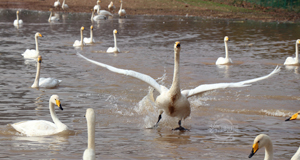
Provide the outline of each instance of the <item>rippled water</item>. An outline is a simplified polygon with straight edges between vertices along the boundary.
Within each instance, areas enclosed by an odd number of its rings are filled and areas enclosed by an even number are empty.
[[[80,38],[79,31],[81,26],[85,27],[84,36],[89,38],[90,14],[80,13],[60,14],[61,21],[57,23],[47,23],[49,12],[21,11],[20,18],[24,20],[24,25],[17,28],[12,25],[15,15],[15,10],[0,10],[0,74],[0,102],[0,159],[80,159],[87,145],[87,130],[84,115],[87,108],[94,108],[97,114],[96,123],[96,159],[248,159],[254,137],[261,133],[267,133],[273,141],[276,159],[290,159],[299,147],[300,122],[287,122],[283,121],[299,109],[299,67],[287,68],[283,66],[279,74],[246,88],[222,89],[208,92],[190,98],[192,110],[191,116],[182,125],[191,130],[187,132],[170,131],[177,126],[177,120],[164,115],[159,128],[151,130],[145,128],[156,123],[158,114],[153,103],[147,96],[149,89],[148,85],[136,79],[114,73],[79,58],[76,54],[78,52],[90,58],[116,67],[135,70],[149,75],[168,87],[171,85],[173,73],[173,45],[175,41],[181,41],[181,88],[190,89],[206,83],[235,82],[265,75],[272,71],[277,64],[282,65],[287,56],[294,56],[296,39],[300,37],[299,24],[279,23],[270,23],[216,19],[206,19],[194,17],[160,16],[129,16],[125,19],[121,19],[117,16],[94,24],[94,33],[96,44],[77,49],[72,46],[73,42]],[[59,94],[64,111],[56,110],[58,118],[70,128],[70,133],[43,137],[25,137],[15,131],[9,124],[25,120],[42,119],[52,121],[49,113],[48,101],[51,94]],[[53,77],[64,80],[57,89],[30,89],[36,73],[35,64],[24,60],[21,54],[27,49],[35,49],[34,35],[38,31],[45,37],[39,38],[39,48],[43,59],[41,77]],[[223,37],[227,35],[232,40],[228,43],[229,54],[235,64],[220,68],[214,65],[217,58],[224,55]],[[121,53],[116,55],[105,53],[106,49],[113,46],[113,28],[118,30],[117,40]],[[214,124],[223,124],[230,127],[224,131],[213,128]],[[252,159],[261,159],[265,156],[262,148]]]

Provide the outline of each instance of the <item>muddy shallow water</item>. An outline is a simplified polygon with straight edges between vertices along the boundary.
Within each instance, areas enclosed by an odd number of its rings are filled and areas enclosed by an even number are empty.
[[[130,16],[121,20],[117,16],[94,23],[94,37],[96,44],[77,49],[72,46],[73,42],[80,37],[80,27],[85,26],[84,37],[89,37],[90,15],[85,13],[60,14],[60,22],[48,23],[49,12],[21,11],[20,17],[24,22],[23,26],[14,27],[12,23],[15,18],[15,10],[0,10],[0,58],[0,97],[0,159],[80,159],[87,146],[87,136],[86,121],[84,117],[87,108],[94,108],[96,115],[96,159],[238,159],[248,159],[254,137],[261,133],[268,134],[273,141],[276,159],[290,159],[299,147],[300,122],[287,122],[283,121],[299,109],[299,67],[287,67],[283,66],[280,73],[266,80],[254,83],[251,87],[215,90],[189,98],[192,110],[191,116],[184,121],[183,126],[191,130],[187,132],[179,132],[170,130],[177,126],[177,120],[164,115],[162,121],[157,129],[145,129],[156,122],[158,114],[154,104],[148,96],[149,85],[136,79],[114,73],[79,58],[76,54],[78,52],[87,57],[116,67],[134,70],[149,75],[169,88],[172,82],[174,59],[173,46],[175,41],[181,41],[181,50],[180,63],[181,67],[180,80],[182,89],[190,89],[202,84],[225,82],[236,82],[269,74],[278,65],[282,65],[288,56],[294,56],[296,39],[300,38],[299,24],[279,23],[268,23],[249,21],[240,21],[216,19],[205,19],[194,17],[162,16]],[[41,119],[52,121],[49,113],[48,102],[51,94],[59,94],[64,111],[56,109],[58,118],[70,128],[69,132],[47,137],[26,137],[15,131],[9,124],[27,120]],[[43,58],[41,73],[41,77],[54,77],[63,81],[57,89],[31,89],[36,71],[35,62],[25,61],[21,55],[27,49],[35,49],[34,35],[37,31],[45,37],[39,38],[40,53]],[[235,64],[221,67],[214,65],[217,58],[224,55],[224,36],[228,36],[232,40],[228,43],[229,55]],[[113,46],[113,29],[118,29],[117,40],[121,53],[117,54],[104,53],[108,48]],[[252,159],[262,159],[265,152],[261,148]],[[226,126],[225,128],[215,128],[216,124]]]

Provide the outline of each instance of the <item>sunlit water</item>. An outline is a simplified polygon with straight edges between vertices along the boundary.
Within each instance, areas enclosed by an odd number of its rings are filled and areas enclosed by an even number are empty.
[[[191,130],[187,132],[179,132],[170,130],[177,126],[177,120],[163,115],[162,121],[157,129],[145,129],[157,121],[158,113],[153,102],[147,95],[149,90],[148,84],[130,77],[117,74],[83,60],[75,54],[79,52],[87,57],[113,66],[133,70],[147,74],[158,80],[160,84],[170,87],[172,80],[174,59],[173,46],[175,41],[181,41],[181,52],[180,63],[181,67],[180,80],[182,89],[192,89],[201,84],[224,82],[234,82],[253,78],[269,74],[278,64],[282,66],[287,56],[294,56],[296,39],[300,37],[299,24],[254,22],[217,19],[206,19],[194,17],[162,16],[130,16],[120,20],[116,14],[113,18],[94,23],[94,39],[98,43],[75,49],[72,45],[75,40],[80,38],[80,27],[85,26],[84,36],[89,38],[90,14],[80,13],[60,14],[61,21],[57,23],[48,23],[49,12],[21,11],[20,17],[25,23],[18,28],[14,27],[15,10],[0,10],[0,74],[0,128],[0,159],[80,159],[87,145],[87,129],[84,115],[87,108],[94,108],[96,113],[96,159],[248,159],[254,137],[262,132],[268,134],[273,141],[276,159],[290,159],[299,147],[300,121],[286,122],[284,120],[300,109],[299,78],[299,69],[295,67],[287,68],[283,65],[280,73],[266,80],[255,83],[251,87],[210,91],[190,98],[192,110],[191,116],[184,121],[183,126]],[[69,133],[43,137],[26,137],[15,131],[9,124],[26,120],[40,119],[52,121],[49,113],[48,102],[51,94],[59,94],[64,111],[56,109],[57,115],[70,129]],[[21,55],[27,49],[35,49],[34,35],[38,31],[45,37],[39,38],[39,49],[43,58],[41,77],[53,77],[63,80],[57,89],[30,89],[36,73],[35,63],[25,61]],[[223,39],[226,35],[230,37],[229,54],[235,64],[219,68],[214,64],[218,57],[224,56],[224,44]],[[108,47],[113,47],[113,28],[118,30],[117,40],[121,53],[116,55],[105,53]],[[261,159],[265,156],[262,148],[252,159]],[[219,129],[217,125],[223,125],[228,128]]]

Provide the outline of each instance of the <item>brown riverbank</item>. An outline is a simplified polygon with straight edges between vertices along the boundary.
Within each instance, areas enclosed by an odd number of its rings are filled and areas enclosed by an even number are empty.
[[[180,2],[175,0],[124,0],[123,7],[126,11],[128,15],[184,15],[206,17],[224,18],[237,19],[246,19],[268,21],[300,21],[300,14],[296,12],[292,11],[288,11],[283,9],[272,9],[268,8],[258,7],[253,8],[246,5],[240,6],[233,6],[225,11],[219,8],[195,5],[187,3]],[[12,8],[16,9],[18,8],[23,9],[48,11],[49,8],[53,8],[54,0],[0,0],[0,8]],[[69,6],[68,12],[90,12],[93,7],[96,3],[96,0],[66,0],[66,2]],[[106,9],[111,0],[102,0],[100,4],[102,9],[108,10]],[[119,9],[120,3],[119,1],[114,1],[116,8],[115,13]],[[239,8],[246,8],[247,12],[240,11]]]

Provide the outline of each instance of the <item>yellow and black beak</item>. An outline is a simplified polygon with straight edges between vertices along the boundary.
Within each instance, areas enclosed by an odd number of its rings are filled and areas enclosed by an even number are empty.
[[[62,111],[63,109],[61,105],[60,100],[56,100],[56,104]]]
[[[175,41],[176,47],[176,48],[180,48],[180,42],[178,40],[176,43]]]
[[[42,57],[40,56],[38,56],[38,61],[37,59],[38,63],[40,63],[42,62]]]
[[[92,30],[93,30],[93,25],[89,28]]]
[[[295,113],[294,115],[285,120],[286,121],[296,120],[298,116],[299,113]]]
[[[43,37],[43,35],[41,34],[39,34],[39,37]]]
[[[253,145],[252,150],[248,158],[250,158],[257,152],[259,148],[257,147],[259,146],[258,142],[254,144]]]

